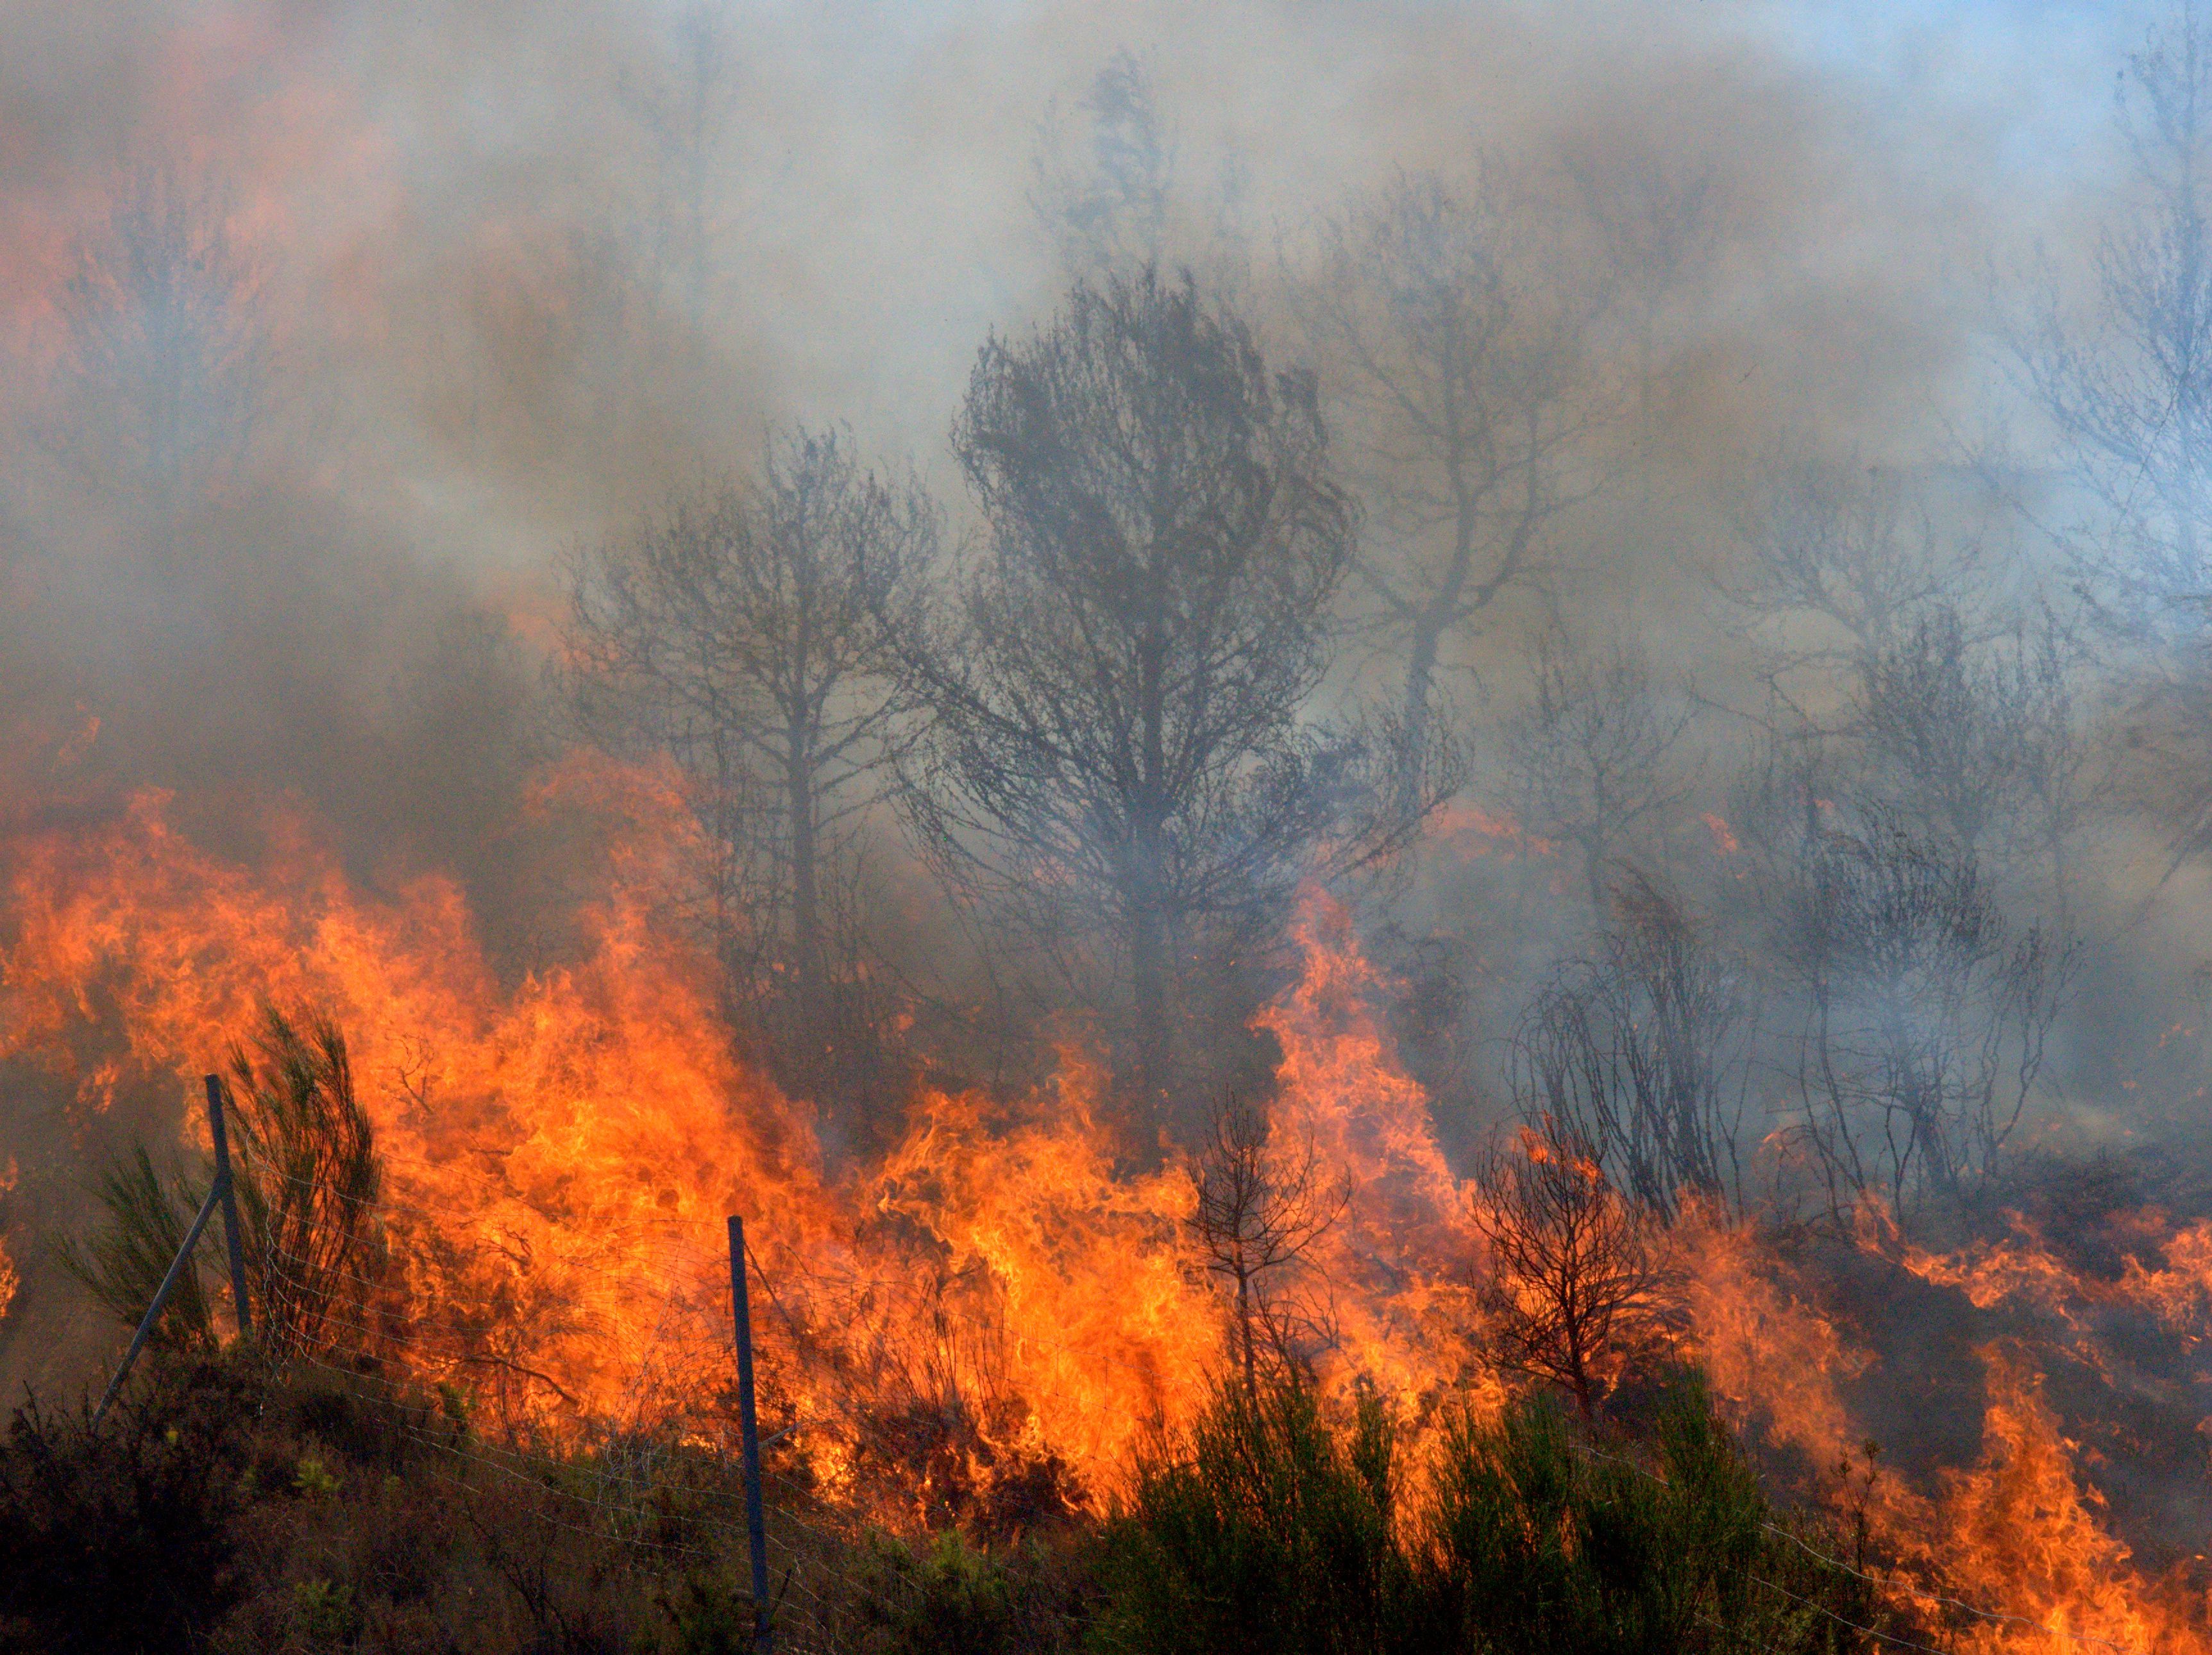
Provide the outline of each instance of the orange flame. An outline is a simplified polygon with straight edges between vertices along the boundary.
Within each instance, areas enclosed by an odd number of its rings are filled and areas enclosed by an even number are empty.
[[[1468,856],[1496,855],[1508,862],[1518,856],[1548,857],[1557,853],[1556,841],[1528,833],[1511,810],[1492,811],[1469,802],[1459,801],[1443,806],[1430,818],[1427,829],[1431,836]]]
[[[1115,1488],[1144,1432],[1188,1419],[1225,1353],[1224,1313],[1189,1235],[1195,1191],[1188,1169],[1118,1170],[1095,1066],[1069,1052],[1056,1082],[1024,1100],[930,1091],[914,1102],[905,1137],[877,1166],[832,1177],[806,1112],[741,1064],[717,1030],[712,972],[653,908],[656,870],[698,851],[666,776],[577,756],[547,776],[546,799],[579,791],[626,823],[609,893],[584,914],[574,957],[507,985],[488,964],[458,888],[426,877],[378,896],[358,889],[307,823],[279,821],[269,857],[252,868],[214,856],[180,834],[155,792],[97,820],[27,828],[0,844],[0,1057],[43,1065],[96,1112],[127,1085],[192,1076],[217,1060],[210,1041],[249,1027],[259,1003],[319,1002],[346,1027],[386,1156],[393,1253],[420,1325],[413,1360],[483,1386],[541,1422],[624,1413],[653,1384],[712,1393],[727,1368],[720,1219],[743,1211],[763,1277],[769,1408],[791,1410],[814,1473],[833,1491],[864,1498],[856,1404],[905,1392],[966,1407],[985,1451],[1061,1464],[1093,1498]],[[2106,1361],[2100,1317],[2138,1312],[2197,1349],[2212,1325],[2212,1222],[2178,1228],[2148,1210],[2124,1220],[2125,1263],[2106,1277],[2076,1271],[2021,1218],[2006,1236],[1942,1253],[1911,1246],[1872,1209],[1858,1232],[1859,1251],[1978,1311],[2015,1312],[2049,1335],[1986,1343],[1980,1458],[1941,1476],[1876,1477],[1863,1497],[1910,1592],[1975,1649],[2046,1649],[2053,1631],[2141,1648],[2202,1648],[2208,1615],[2201,1591],[2145,1572],[2101,1503],[2088,1457],[2038,1380],[2039,1361]],[[1308,1258],[1329,1381],[1366,1376],[1417,1432],[1453,1397],[1497,1404],[1507,1383],[1478,1357],[1476,1195],[1448,1166],[1423,1091],[1401,1066],[1379,1011],[1390,989],[1362,954],[1344,908],[1309,891],[1293,932],[1303,968],[1257,1023],[1280,1049],[1267,1154],[1314,1161],[1345,1184],[1347,1205]],[[1692,1351],[1740,1422],[1817,1467],[1850,1459],[1865,1439],[1850,1397],[1881,1371],[1875,1349],[1828,1306],[1819,1282],[1750,1228],[1693,1207],[1674,1231]],[[1967,1616],[1935,1595],[1942,1581],[1987,1582],[1988,1607],[2023,1622]],[[0,1312],[14,1282],[0,1258]]]

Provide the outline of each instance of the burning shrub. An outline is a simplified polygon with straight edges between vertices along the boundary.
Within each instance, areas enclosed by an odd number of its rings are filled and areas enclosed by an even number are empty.
[[[1500,1364],[1565,1387],[1585,1422],[1592,1421],[1627,1347],[1658,1331],[1664,1320],[1662,1293],[1668,1279],[1654,1251],[1650,1215],[1613,1187],[1601,1166],[1598,1146],[1574,1128],[1547,1116],[1522,1129],[1515,1149],[1493,1150],[1479,1170],[1475,1222],[1488,1245],[1491,1272],[1483,1292],[1493,1350]]]
[[[1005,1401],[980,1409],[956,1391],[869,1409],[854,1441],[854,1470],[862,1484],[898,1492],[906,1507],[901,1525],[928,1532],[958,1529],[988,1540],[1004,1540],[1065,1522],[1080,1504],[1081,1494],[1070,1467],[1055,1456],[1023,1447],[1024,1422],[1018,1404]]]
[[[195,1188],[188,1176],[161,1177],[144,1144],[138,1144],[130,1161],[110,1168],[94,1187],[95,1198],[106,1215],[106,1224],[91,1237],[57,1246],[62,1265],[115,1318],[132,1327],[143,1317],[179,1249],[206,1191]],[[179,1278],[151,1336],[156,1349],[204,1344],[213,1335],[210,1306],[197,1268],[188,1268]]]
[[[330,1018],[311,1013],[297,1022],[273,1007],[265,1009],[254,1055],[233,1046],[234,1179],[258,1331],[273,1350],[310,1355],[323,1348],[325,1321],[336,1305],[378,1276],[383,1258],[373,1215],[382,1179],[373,1126],[356,1094],[344,1035]],[[95,1190],[106,1224],[87,1241],[61,1250],[64,1264],[118,1319],[135,1325],[151,1302],[207,1192],[213,1172],[163,1180],[142,1144],[129,1162],[108,1172]],[[228,1271],[217,1249],[209,1246],[193,1258],[174,1288],[156,1332],[165,1343],[191,1344],[213,1337],[213,1310],[200,1273],[205,1258],[219,1276]]]
[[[312,1014],[299,1026],[273,1007],[266,1009],[257,1043],[258,1063],[240,1046],[232,1049],[233,1094],[237,1102],[239,1188],[248,1255],[260,1264],[257,1309],[264,1337],[282,1351],[311,1352],[321,1348],[325,1319],[351,1280],[374,1277],[381,1261],[371,1210],[381,1188],[381,1171],[370,1120],[357,1097],[345,1037],[331,1019]]]

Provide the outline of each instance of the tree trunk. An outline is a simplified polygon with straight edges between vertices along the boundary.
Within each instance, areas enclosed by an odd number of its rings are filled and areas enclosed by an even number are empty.
[[[818,1075],[826,1069],[833,1039],[818,888],[817,852],[811,747],[805,731],[793,723],[786,752],[787,801],[789,809],[792,949],[800,1034],[799,1049],[805,1053],[807,1072]]]
[[[1407,665],[1404,707],[1403,748],[1400,755],[1397,782],[1400,809],[1411,811],[1419,806],[1427,728],[1432,714],[1431,697],[1443,617],[1433,605],[1416,619]]]
[[[1135,1124],[1141,1150],[1149,1152],[1160,1118],[1162,1097],[1169,1084],[1170,1063],[1167,1002],[1167,932],[1156,896],[1149,891],[1140,894],[1133,918],[1132,939],[1132,983],[1138,1062],[1138,1106]]]
[[[1567,1312],[1567,1362],[1571,1391],[1575,1397],[1578,1412],[1585,1425],[1594,1424],[1595,1420],[1595,1386],[1589,1370],[1589,1358],[1583,1346],[1581,1327],[1575,1311],[1571,1306]]]
[[[1169,926],[1166,896],[1166,822],[1170,806],[1163,783],[1165,768],[1164,645],[1157,618],[1148,627],[1140,653],[1141,769],[1131,821],[1133,855],[1132,901],[1132,986],[1138,1049],[1139,1099],[1135,1123],[1139,1153],[1150,1156],[1156,1146],[1163,1097],[1170,1085],[1170,1048],[1167,1003]]]
[[[1239,1260],[1237,1273],[1237,1302],[1242,1355],[1248,1397],[1257,1403],[1256,1356],[1253,1329],[1249,1273]]]

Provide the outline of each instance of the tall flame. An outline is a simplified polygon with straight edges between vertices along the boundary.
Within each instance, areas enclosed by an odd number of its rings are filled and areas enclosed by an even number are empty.
[[[322,1004],[347,1029],[386,1160],[391,1234],[416,1360],[492,1387],[520,1415],[579,1419],[636,1408],[646,1385],[720,1384],[720,1218],[744,1212],[767,1289],[772,1409],[787,1410],[819,1479],[857,1497],[868,1446],[858,1413],[902,1396],[964,1411],[981,1452],[1063,1467],[1079,1495],[1112,1490],[1147,1432],[1189,1419],[1227,1352],[1224,1315],[1191,1231],[1196,1188],[1187,1167],[1121,1168],[1094,1065],[1071,1051],[1054,1083],[1024,1100],[932,1090],[914,1100],[905,1137],[875,1165],[833,1176],[805,1110],[741,1063],[718,1028],[711,970],[653,911],[654,869],[696,849],[665,777],[579,757],[548,777],[549,795],[584,789],[633,825],[572,959],[502,984],[455,885],[432,876],[370,894],[304,821],[278,822],[269,856],[250,866],[211,854],[174,827],[165,796],[145,792],[100,820],[24,828],[0,848],[0,1058],[43,1065],[95,1112],[130,1084],[198,1074],[266,1001]],[[2057,1632],[2139,1648],[2202,1648],[2209,1616],[2201,1588],[2149,1574],[2123,1538],[2039,1374],[2057,1361],[2112,1367],[2103,1319],[2124,1310],[2197,1349],[2212,1325],[2212,1224],[2177,1227],[2146,1211],[2128,1216],[2120,1267],[2085,1276],[2021,1218],[2008,1236],[1942,1253],[1907,1246],[1875,1213],[1864,1216],[1857,1256],[2024,1330],[1983,1346],[1982,1452],[1971,1465],[1866,1477],[1858,1494],[1910,1593],[1975,1649],[2047,1649]],[[1386,988],[1335,903],[1310,893],[1293,933],[1304,968],[1258,1022],[1281,1050],[1267,1154],[1322,1167],[1347,1190],[1345,1209],[1306,1258],[1330,1384],[1363,1375],[1417,1428],[1455,1397],[1494,1407],[1506,1385],[1479,1356],[1477,1192],[1447,1165],[1424,1093],[1400,1064],[1378,1009]],[[1726,1408],[1773,1448],[1826,1473],[1863,1452],[1855,1401],[1881,1362],[1809,1271],[1750,1228],[1692,1208],[1673,1233],[1692,1347]],[[1942,1582],[1981,1584],[1992,1619],[1942,1602]],[[409,1331],[362,1322],[358,1337],[409,1349]],[[0,1258],[0,1312],[14,1278]]]

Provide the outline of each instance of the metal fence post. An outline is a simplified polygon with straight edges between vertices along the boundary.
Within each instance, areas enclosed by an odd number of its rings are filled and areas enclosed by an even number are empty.
[[[735,1334],[738,1372],[739,1413],[753,1595],[756,1610],[755,1648],[764,1655],[773,1648],[768,1603],[768,1570],[755,1396],[754,1369],[742,1218],[732,1215],[727,1221]]]
[[[240,1338],[250,1338],[253,1331],[245,1271],[242,1236],[228,1148],[222,1082],[218,1074],[210,1074],[204,1077],[218,1188],[222,1191],[222,1208],[238,1330]]]
[[[222,1197],[228,1191],[228,1177],[219,1174],[193,1222],[94,1414],[93,1423],[96,1428],[153,1331],[175,1286],[181,1276],[191,1252]]]

